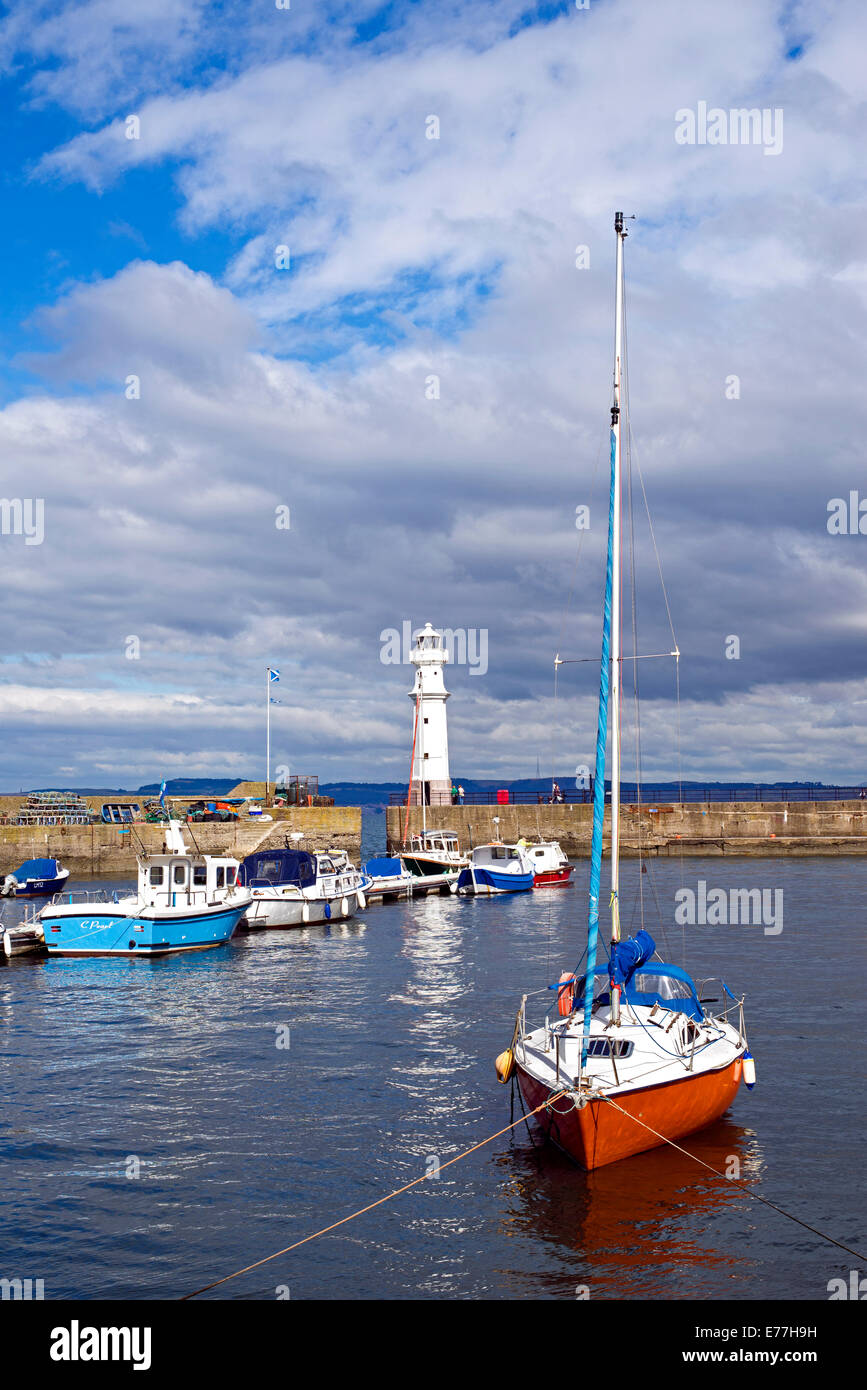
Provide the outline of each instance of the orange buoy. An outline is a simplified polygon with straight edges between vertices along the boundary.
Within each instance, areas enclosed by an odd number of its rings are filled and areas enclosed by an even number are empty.
[[[559,979],[560,987],[557,998],[559,1016],[566,1017],[572,1012],[574,1001],[574,973],[566,971],[562,973]]]
[[[500,1083],[505,1084],[509,1081],[514,1073],[515,1067],[515,1061],[512,1049],[507,1049],[496,1058],[495,1063],[495,1067]]]

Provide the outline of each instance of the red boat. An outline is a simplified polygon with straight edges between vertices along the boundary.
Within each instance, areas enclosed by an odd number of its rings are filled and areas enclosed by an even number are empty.
[[[527,845],[525,849],[533,864],[534,872],[534,887],[567,885],[571,882],[572,867],[558,842],[541,842]]]

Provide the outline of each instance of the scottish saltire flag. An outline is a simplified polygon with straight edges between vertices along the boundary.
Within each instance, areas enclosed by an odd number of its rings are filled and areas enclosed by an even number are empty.
[[[270,697],[270,703],[273,705],[281,705],[282,701],[279,700],[272,697]]]
[[[280,677],[279,669],[275,669],[269,668],[268,672],[269,676],[271,682],[279,681]]]

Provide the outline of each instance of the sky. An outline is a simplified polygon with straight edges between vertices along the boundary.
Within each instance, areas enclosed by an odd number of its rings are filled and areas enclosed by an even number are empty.
[[[332,780],[406,780],[412,735],[411,667],[383,661],[387,631],[426,623],[466,633],[479,660],[449,667],[449,736],[455,777],[567,775],[593,758],[606,525],[608,428],[613,352],[614,210],[632,214],[626,251],[632,527],[625,614],[630,651],[634,586],[639,654],[673,649],[656,552],[680,655],[632,664],[640,672],[641,762],[645,778],[867,780],[867,534],[864,444],[866,16],[860,0],[733,0],[725,5],[613,0],[562,3],[273,0],[13,0],[0,9],[4,253],[0,260],[0,549],[0,789],[52,784],[131,786],[165,776],[264,776],[267,666],[281,670],[271,709],[273,766]],[[699,115],[742,109],[763,111],[767,125],[745,144],[711,138]],[[625,776],[637,759],[631,673],[626,680]],[[684,143],[685,113],[695,113],[694,143]]]

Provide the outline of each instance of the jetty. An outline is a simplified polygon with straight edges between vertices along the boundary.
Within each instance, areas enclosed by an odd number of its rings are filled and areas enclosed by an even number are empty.
[[[8,872],[25,860],[36,858],[56,858],[75,875],[124,875],[135,872],[138,852],[160,853],[165,837],[165,824],[144,819],[141,795],[121,796],[113,792],[110,797],[86,795],[77,799],[74,809],[56,801],[42,815],[33,815],[33,797],[27,794],[0,796],[0,872]],[[306,850],[344,849],[353,857],[361,851],[361,808],[317,804],[276,806],[269,804],[261,818],[243,813],[239,820],[194,822],[189,826],[203,854],[228,855],[241,859],[256,850],[285,845],[286,837],[300,831],[304,838],[299,843]],[[264,798],[265,784],[244,782],[233,789],[226,800],[244,797]],[[198,798],[193,795],[167,798],[175,813]],[[103,806],[113,807],[112,821],[103,821]]]
[[[836,801],[684,801],[622,806],[621,816],[622,854],[627,857],[700,856],[797,856],[867,854],[867,801],[859,798]],[[456,833],[464,850],[496,840],[514,843],[518,840],[556,840],[571,858],[589,858],[593,811],[590,802],[568,802],[561,804],[518,804],[511,803],[438,805],[434,811],[438,828]],[[387,834],[389,853],[399,854],[407,808],[396,804],[387,808]],[[420,831],[422,824],[422,807],[410,806],[407,835]],[[609,846],[606,815],[605,852]]]

